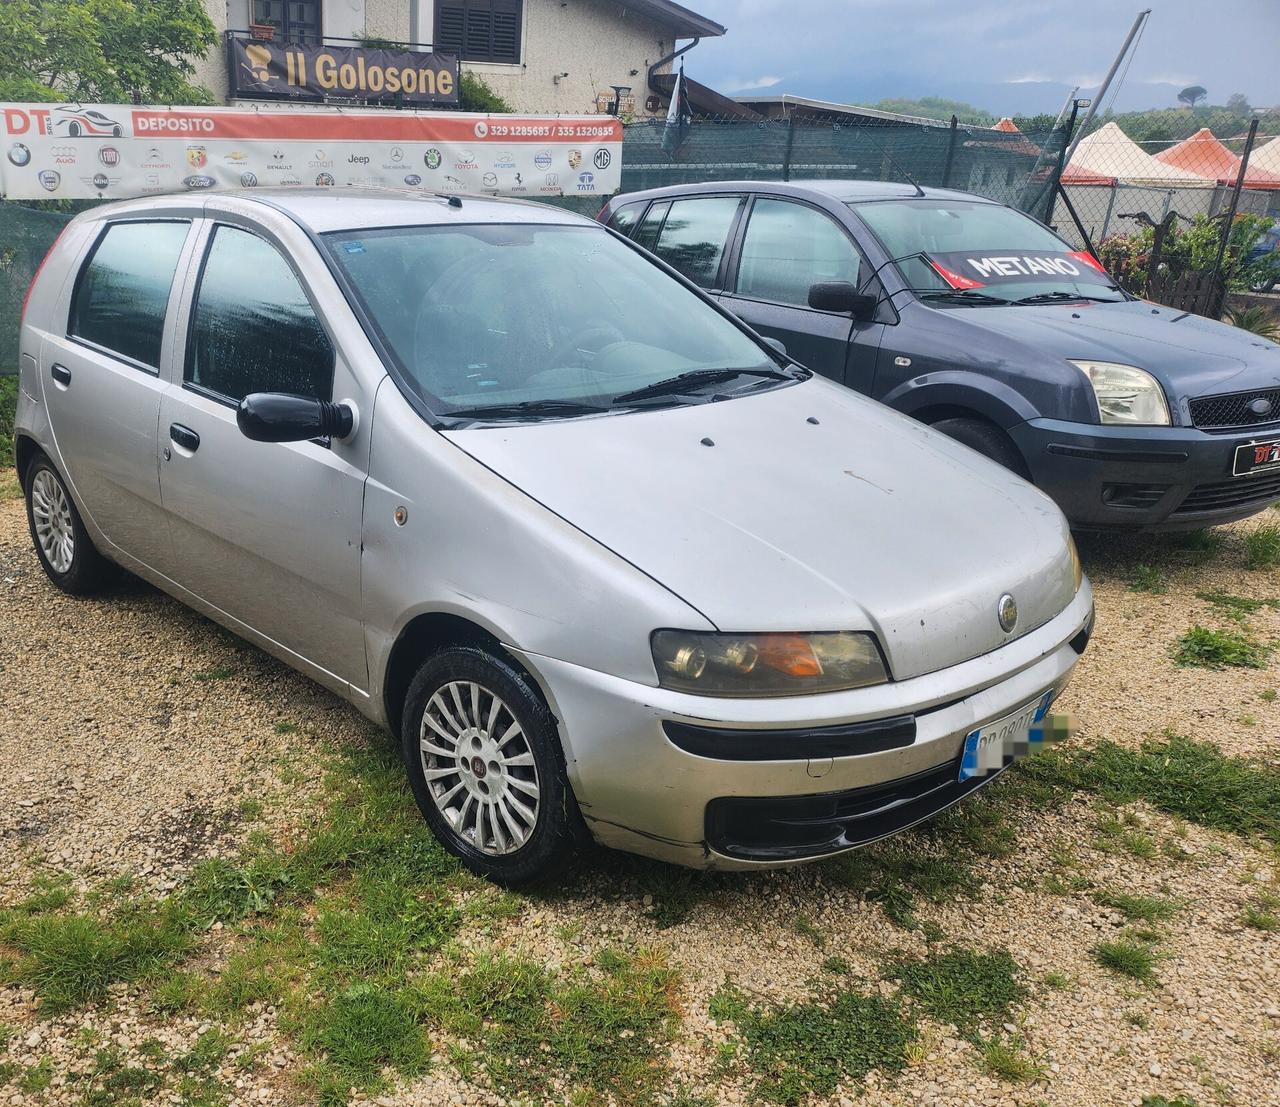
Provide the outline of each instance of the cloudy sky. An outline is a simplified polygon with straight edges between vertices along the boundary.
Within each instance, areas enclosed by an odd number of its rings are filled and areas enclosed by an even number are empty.
[[[1119,110],[1176,105],[1176,92],[1193,83],[1207,88],[1213,103],[1223,103],[1232,92],[1243,92],[1255,106],[1280,105],[1280,0],[964,0],[681,0],[729,28],[725,38],[705,40],[686,56],[686,73],[725,93],[785,92],[845,102],[934,95],[969,101],[1000,115],[1058,110],[1072,85],[1080,85],[1083,93],[1100,82],[1138,10],[1154,8],[1116,103]]]

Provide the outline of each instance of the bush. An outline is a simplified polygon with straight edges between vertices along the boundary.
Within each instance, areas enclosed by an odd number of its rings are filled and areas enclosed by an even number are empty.
[[[13,431],[16,405],[17,387],[17,376],[0,377],[0,469],[9,468],[14,465],[14,444]]]

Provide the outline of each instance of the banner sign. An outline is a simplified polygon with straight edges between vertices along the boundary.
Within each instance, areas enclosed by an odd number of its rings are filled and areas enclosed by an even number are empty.
[[[319,46],[230,38],[227,44],[231,96],[262,97],[316,101],[339,98],[367,101],[392,100],[411,105],[454,104],[458,99],[458,60],[454,55],[378,48]]]
[[[930,264],[951,287],[956,289],[973,288],[1038,279],[1097,285],[1112,287],[1114,282],[1097,260],[1085,251],[1067,251],[1030,254],[1012,251],[965,251],[932,253],[927,255]]]
[[[526,116],[449,112],[242,109],[190,107],[161,108],[108,105],[0,104],[0,196],[15,199],[83,198],[106,199],[219,188],[294,187],[388,187],[435,192],[473,192],[533,198],[568,195],[610,195],[620,189],[623,127],[617,118],[596,116]]]

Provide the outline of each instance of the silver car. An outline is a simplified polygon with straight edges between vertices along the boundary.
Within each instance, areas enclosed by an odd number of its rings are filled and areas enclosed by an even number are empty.
[[[750,868],[820,858],[891,834],[957,801],[1052,735],[1050,709],[1092,632],[1092,597],[1061,514],[1045,495],[963,445],[799,367],[672,270],[607,229],[549,206],[491,199],[349,190],[160,197],[99,207],[69,223],[28,292],[21,335],[17,455],[36,551],[51,581],[73,595],[97,589],[123,566],[294,666],[400,736],[410,785],[425,817],[445,846],[476,871],[512,884],[548,876],[585,840],[702,868]],[[706,248],[692,225],[687,250]]]

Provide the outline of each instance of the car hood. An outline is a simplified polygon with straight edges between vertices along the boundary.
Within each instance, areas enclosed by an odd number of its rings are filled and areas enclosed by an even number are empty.
[[[870,630],[877,635],[897,680],[930,672],[988,652],[1058,615],[1074,597],[1065,519],[1049,498],[996,464],[918,423],[817,377],[800,384],[699,406],[563,421],[446,431],[448,439],[538,501],[673,591],[723,631]],[[999,628],[996,605],[1006,591],[1018,601],[1019,621],[1012,636]]]
[[[1035,305],[963,309],[965,322],[1021,343],[1035,351],[1037,356],[1056,355],[1065,359],[1110,361],[1141,367],[1157,376],[1171,396],[1190,398],[1208,394],[1280,385],[1280,345],[1225,323],[1139,300],[1112,304],[1090,303]],[[958,314],[960,309],[944,309]]]

